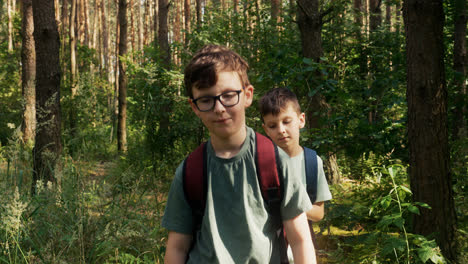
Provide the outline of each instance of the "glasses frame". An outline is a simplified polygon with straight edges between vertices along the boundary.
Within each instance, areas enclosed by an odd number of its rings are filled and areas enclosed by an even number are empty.
[[[236,105],[240,102],[240,94],[244,88],[240,89],[242,90],[231,91],[227,91],[220,94],[216,96],[202,96],[195,99],[192,99],[192,101],[200,112],[208,112],[213,110],[216,104],[216,101],[219,101],[224,107],[229,108],[227,107],[232,107]],[[237,95],[238,100],[237,101],[235,104],[230,105],[226,105],[222,102],[221,97],[226,94],[231,93],[233,93],[234,91]],[[205,110],[201,110],[198,105],[197,102],[198,100],[208,98],[213,99],[213,103],[211,107],[209,109]]]

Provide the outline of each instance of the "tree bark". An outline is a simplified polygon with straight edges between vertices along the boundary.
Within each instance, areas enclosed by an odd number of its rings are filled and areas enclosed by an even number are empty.
[[[467,72],[467,54],[466,47],[467,25],[467,5],[466,0],[455,0],[454,7],[454,40],[453,63],[453,69],[455,73],[454,84],[456,90],[455,105],[453,112],[452,138],[455,140],[467,137],[467,120],[465,119],[467,110],[467,89],[465,80]]]
[[[129,4],[130,20],[130,36],[131,50],[134,51],[136,50],[136,43],[135,24],[134,8],[134,4],[133,0],[129,0]],[[137,0],[137,4],[139,1],[140,0]]]
[[[319,2],[318,0],[297,0],[298,7],[297,12],[298,24],[301,36],[302,49],[304,57],[311,58],[314,62],[318,63],[320,62],[320,58],[323,54],[321,33],[322,25],[322,14],[320,13]],[[330,115],[331,111],[330,105],[326,102],[326,98],[319,92],[316,92],[312,97],[311,109],[306,113],[308,126],[312,128],[321,128],[320,116],[315,113]],[[338,168],[336,154],[330,151],[327,154],[327,159],[325,162],[329,176],[329,183],[340,183],[341,175]],[[322,77],[321,75],[318,71],[315,76],[319,81]]]
[[[60,98],[60,64],[59,60],[60,44],[58,29],[55,19],[55,10],[53,1],[45,0],[32,0],[33,9],[34,29],[34,35],[36,54],[36,118],[37,122],[35,146],[33,150],[34,164],[32,190],[34,194],[37,181],[41,179],[46,183],[48,181],[55,182],[55,172],[60,169],[59,158],[62,151],[60,121],[61,123]]]
[[[35,103],[36,105],[35,92],[36,66],[36,56],[34,44],[34,38],[33,33],[34,29],[34,25],[32,9],[32,0],[22,0],[22,49],[21,54],[22,76],[22,94],[24,102],[23,117],[22,127],[23,139],[24,142],[34,141],[36,125],[36,112]]]
[[[370,13],[369,24],[369,28],[371,32],[377,30],[380,26],[382,22],[382,8],[381,10],[382,1],[380,0],[369,0],[369,9]]]
[[[7,6],[8,24],[8,51],[11,52],[13,51],[13,19],[14,9],[12,8],[13,2],[16,0],[7,0]]]
[[[274,24],[279,23],[280,5],[281,1],[279,0],[271,0],[271,19],[273,22]]]
[[[382,0],[369,0],[369,12],[370,10],[369,19],[369,38],[372,43],[377,43],[374,45],[378,46],[380,45],[378,40],[380,36],[377,35],[377,31],[380,27],[382,23],[382,10],[381,8],[382,4]],[[370,109],[368,113],[368,120],[369,124],[373,124],[379,119],[378,115],[379,113],[378,109],[379,107],[378,103],[382,93],[381,88],[375,86],[375,82],[371,82],[369,89],[370,89],[370,98],[366,98],[370,105]],[[369,56],[368,58],[370,62],[369,65],[369,71],[368,75],[370,80],[373,80],[377,77],[374,77],[378,72],[379,63],[377,62],[375,57]]]
[[[159,21],[158,38],[158,42],[160,53],[160,58],[166,69],[170,66],[171,60],[170,50],[168,38],[168,24],[169,4],[169,0],[159,0]]]
[[[199,28],[201,27],[203,18],[202,17],[202,10],[203,0],[196,0],[196,7],[197,23],[197,27]],[[163,0],[158,0],[161,1]]]
[[[76,136],[76,117],[75,102],[74,102],[76,94],[77,88],[77,73],[76,50],[76,41],[75,24],[77,13],[77,0],[71,0],[71,8],[70,19],[69,36],[70,58],[70,82],[71,94],[70,98],[71,100],[69,116],[70,128],[70,132],[72,137]]]
[[[185,16],[184,25],[185,33],[184,38],[184,42],[187,47],[188,44],[188,34],[190,34],[191,28],[191,9],[190,11],[191,4],[191,0],[184,0],[184,18]]]
[[[447,94],[444,65],[444,50],[443,39],[444,13],[442,0],[406,0],[403,5],[406,39],[407,85],[408,125],[409,157],[409,172],[414,201],[428,203],[432,209],[421,209],[420,215],[414,215],[413,224],[415,233],[425,235],[435,234],[436,239],[445,257],[454,262],[457,256],[457,246],[455,241],[456,217],[454,205],[451,174],[449,164],[450,155],[448,141],[447,108]]]
[[[127,105],[126,97],[127,93],[127,77],[126,72],[127,66],[125,62],[122,58],[126,56],[127,52],[127,7],[128,5],[127,0],[119,0],[118,18],[120,31],[119,50],[119,90],[118,101],[119,105],[118,122],[117,132],[118,144],[118,150],[122,152],[127,152],[126,124],[126,120],[127,114],[126,115]]]

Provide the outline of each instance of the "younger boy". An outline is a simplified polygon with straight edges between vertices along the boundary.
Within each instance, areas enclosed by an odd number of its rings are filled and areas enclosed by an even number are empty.
[[[301,180],[305,186],[306,181],[305,174],[304,149],[299,145],[300,130],[305,124],[305,114],[302,112],[296,96],[293,92],[286,88],[277,88],[269,91],[259,100],[259,106],[265,132],[269,137],[291,157],[292,163],[296,167],[300,168],[301,172]],[[324,216],[324,202],[332,198],[325,176],[323,169],[323,163],[320,157],[317,156],[317,194],[316,199],[313,203],[312,209],[307,212],[307,218],[314,222],[320,221]]]
[[[222,46],[208,45],[197,53],[185,69],[185,85],[191,107],[194,112],[208,129],[210,137],[206,145],[206,177],[205,208],[199,229],[195,227],[192,209],[184,193],[182,164],[177,168],[175,177],[172,183],[162,224],[169,232],[164,263],[280,263],[278,232],[279,225],[278,220],[268,213],[261,193],[256,174],[255,153],[255,132],[245,124],[245,109],[251,105],[254,87],[249,83],[247,75],[248,64],[236,53]],[[315,253],[308,229],[306,212],[312,208],[305,189],[293,175],[302,173],[289,165],[289,156],[279,149],[279,160],[284,178],[282,185],[284,190],[280,210],[283,225],[293,252],[296,263],[315,263]]]

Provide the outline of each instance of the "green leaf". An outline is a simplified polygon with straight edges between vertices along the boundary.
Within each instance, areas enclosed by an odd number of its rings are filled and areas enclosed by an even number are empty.
[[[412,193],[410,189],[405,186],[402,185],[398,187],[402,188],[401,189],[408,193]]]
[[[394,249],[395,249],[400,252],[402,252],[405,250],[406,246],[406,241],[403,239],[395,237],[392,237],[385,240],[384,245],[382,249],[382,253],[387,256],[390,255],[394,255]]]
[[[414,214],[420,215],[420,213],[419,208],[415,207],[417,206],[409,205],[408,208],[409,211]]]
[[[426,263],[431,257],[433,253],[432,249],[428,247],[425,247],[417,249],[417,253],[420,260],[424,263]]]
[[[312,59],[308,58],[303,58],[303,63],[308,64],[306,65],[311,65],[313,63]]]

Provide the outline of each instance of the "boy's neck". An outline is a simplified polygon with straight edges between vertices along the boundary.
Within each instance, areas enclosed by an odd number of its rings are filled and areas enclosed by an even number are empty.
[[[211,143],[217,157],[226,159],[231,158],[238,154],[246,138],[247,134],[246,128],[244,125],[242,130],[241,129],[236,133],[228,137],[217,137],[214,135],[211,136]]]
[[[302,146],[298,145],[294,146],[293,146],[287,149],[283,149],[288,155],[288,156],[292,158],[293,157],[300,155],[303,151],[303,150]]]

